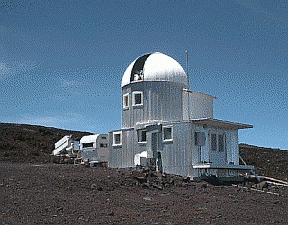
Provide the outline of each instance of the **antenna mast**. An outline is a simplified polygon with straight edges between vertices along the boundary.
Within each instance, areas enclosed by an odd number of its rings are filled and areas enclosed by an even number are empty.
[[[188,65],[188,50],[185,51],[186,55],[186,70],[188,81],[188,90],[189,88],[189,78]]]

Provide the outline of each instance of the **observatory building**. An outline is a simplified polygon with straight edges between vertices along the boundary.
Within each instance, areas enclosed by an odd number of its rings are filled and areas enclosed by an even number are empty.
[[[159,52],[141,55],[129,65],[122,78],[122,129],[109,132],[109,166],[118,168],[133,167],[137,165],[149,166],[157,171],[193,177],[200,177],[204,175],[215,175],[219,177],[235,176],[250,171],[253,167],[239,164],[238,129],[252,128],[251,125],[230,122],[214,119],[213,112],[213,102],[215,97],[202,93],[189,90],[188,77],[180,64],[172,58]]]

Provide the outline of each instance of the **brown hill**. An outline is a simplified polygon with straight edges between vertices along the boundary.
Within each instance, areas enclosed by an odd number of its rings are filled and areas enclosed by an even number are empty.
[[[271,177],[280,179],[288,181],[288,150],[284,150],[268,148],[260,147],[255,146],[246,144],[239,144],[240,155],[248,165],[253,165],[257,174],[259,175]]]
[[[21,162],[28,162],[33,163],[40,162],[44,163],[51,162],[51,157],[50,155],[54,148],[56,142],[62,138],[63,136],[72,134],[73,139],[79,141],[82,136],[92,134],[88,132],[73,131],[41,126],[33,125],[22,124],[4,123],[0,123],[0,158],[2,161]]]
[[[54,144],[64,136],[72,134],[74,139],[79,141],[82,136],[91,134],[92,133],[85,132],[66,130],[50,127],[22,124],[0,123],[0,158],[2,161],[23,162],[29,162],[33,163],[40,162],[44,163],[51,162],[51,153],[54,148]],[[240,144],[239,147],[241,156],[247,164],[255,166],[256,174],[268,176],[284,180],[287,180],[288,174],[288,151],[276,149],[265,148],[244,144]]]

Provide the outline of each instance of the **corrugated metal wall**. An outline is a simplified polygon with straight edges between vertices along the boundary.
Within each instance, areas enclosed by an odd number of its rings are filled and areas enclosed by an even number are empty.
[[[190,174],[192,168],[193,150],[192,141],[193,137],[191,137],[192,133],[191,132],[191,123],[173,123],[173,142],[163,142],[162,158],[163,162],[163,168],[166,173],[171,173],[186,176]]]
[[[230,149],[231,158],[231,162],[234,162],[235,165],[239,165],[239,154],[238,137],[238,130],[232,130],[229,132],[230,136],[230,147],[229,151]]]
[[[198,92],[190,91],[183,90],[183,119],[186,120],[196,119],[205,118],[213,118],[213,101],[214,97]]]
[[[127,93],[129,93],[130,100],[129,109],[122,109],[122,128],[126,128],[135,127],[137,122],[146,122],[154,120],[171,121],[182,121],[183,119],[182,106],[183,108],[182,99],[182,93],[183,87],[179,84],[168,82],[158,81],[160,82],[144,82],[131,83],[128,87],[123,87],[122,96]],[[132,106],[132,91],[143,91],[143,106]]]
[[[134,156],[139,153],[146,151],[146,144],[141,143],[141,144],[138,143],[137,132],[137,130],[131,129],[127,130],[122,130],[122,145],[120,146],[113,146],[113,132],[109,132],[109,167],[116,168],[134,167]]]

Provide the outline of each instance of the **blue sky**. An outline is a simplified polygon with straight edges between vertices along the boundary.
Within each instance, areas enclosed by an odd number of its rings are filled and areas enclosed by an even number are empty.
[[[189,65],[190,89],[218,97],[214,105],[215,118],[229,121],[252,124],[255,128],[239,131],[239,142],[272,148],[288,149],[288,111],[287,107],[288,71],[288,3],[284,1],[262,0],[180,1],[47,1],[0,1],[0,122],[28,123],[67,129],[104,133],[121,127],[121,79],[126,68],[134,59],[143,54],[158,51],[173,57],[186,69],[185,50],[189,51]]]

